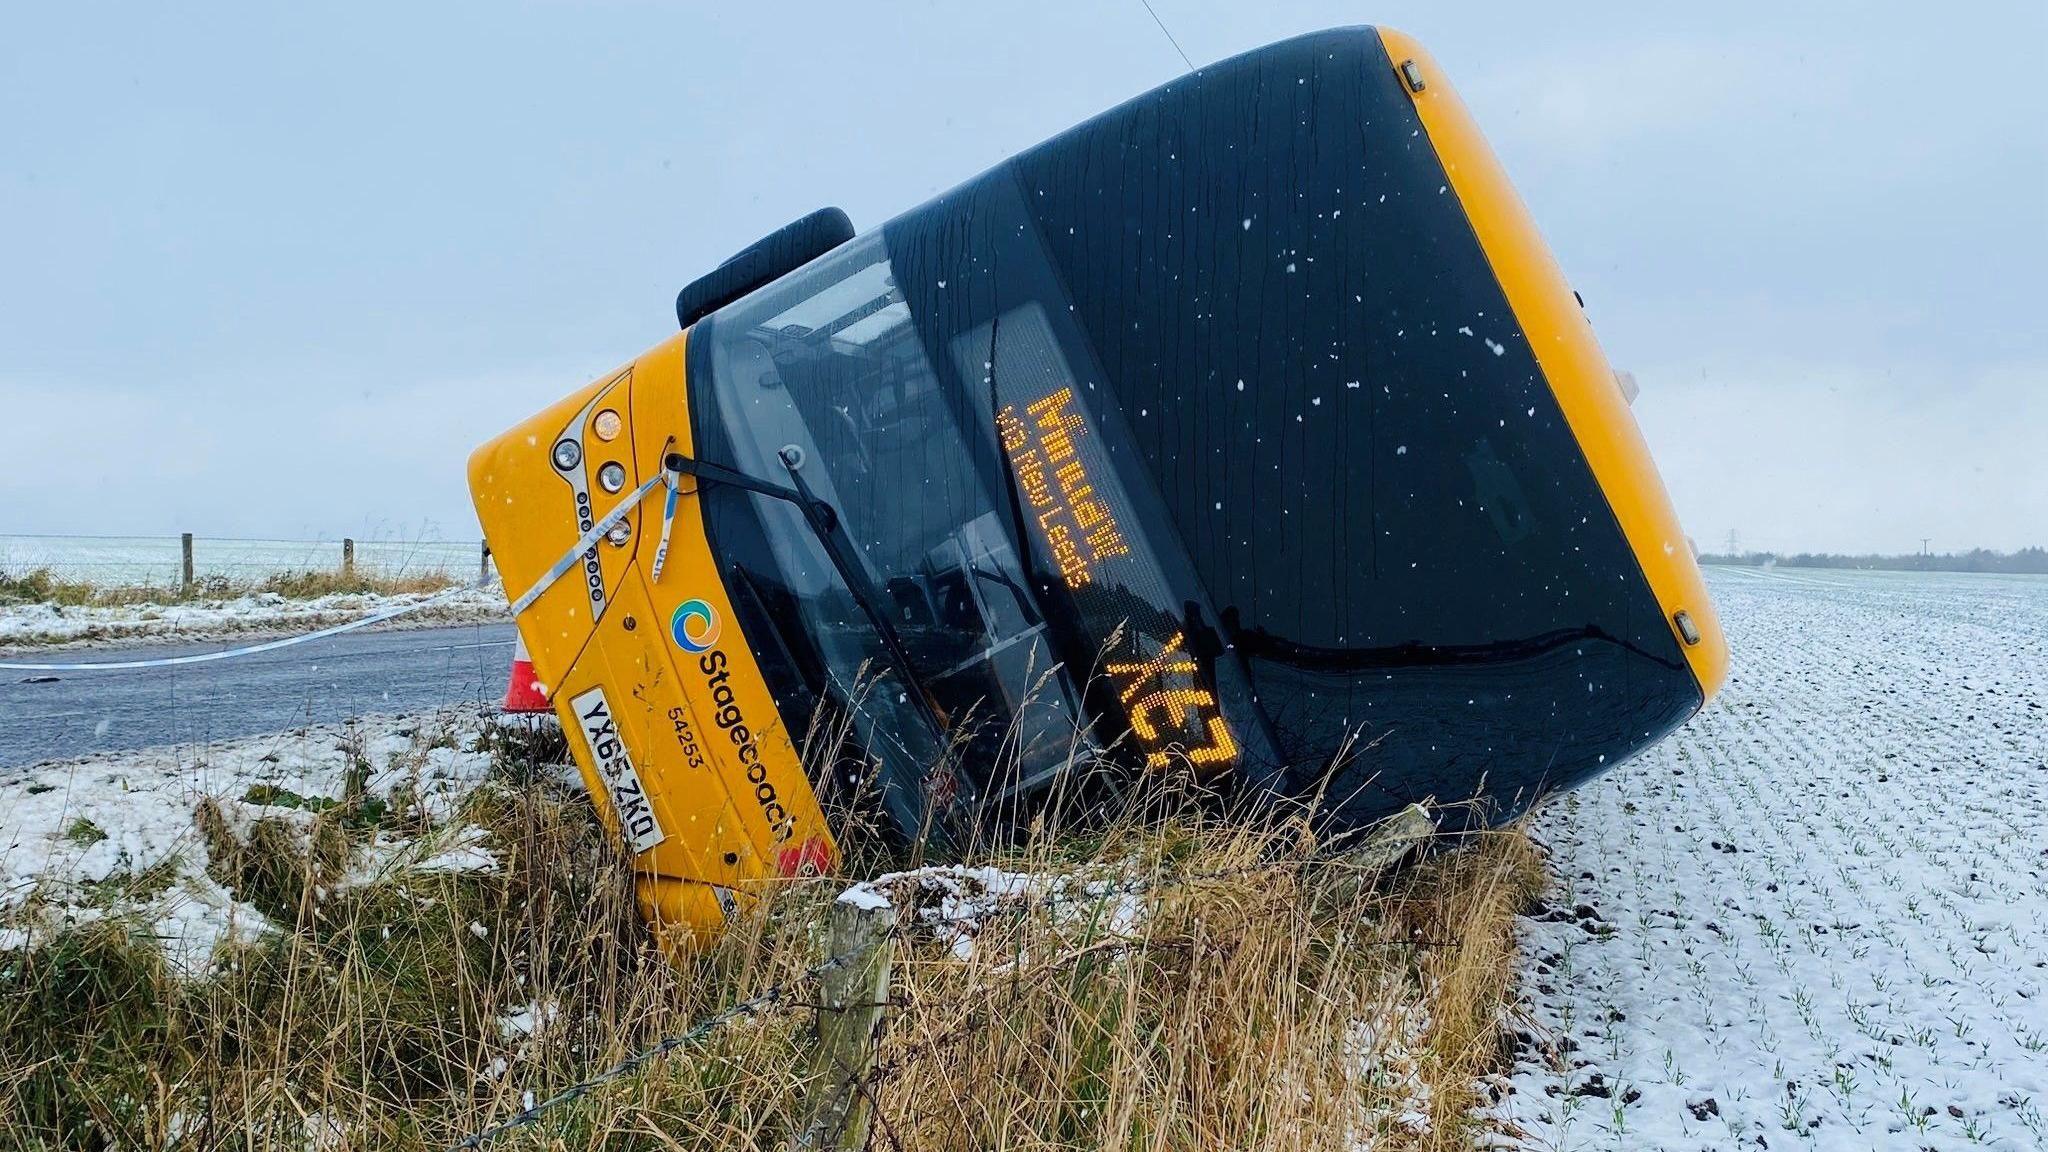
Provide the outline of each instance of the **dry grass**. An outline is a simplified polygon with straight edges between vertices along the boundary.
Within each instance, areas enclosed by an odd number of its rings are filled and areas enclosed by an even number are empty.
[[[502,866],[496,873],[403,873],[343,884],[350,847],[420,817],[352,795],[295,823],[234,828],[216,812],[198,816],[214,875],[285,928],[222,956],[211,977],[175,980],[142,925],[104,919],[0,955],[0,1145],[22,1148],[438,1148],[518,1111],[527,1090],[543,1098],[727,1005],[798,977],[821,959],[820,913],[845,882],[826,880],[778,888],[707,954],[672,964],[653,947],[632,908],[629,870],[582,798],[535,769],[560,750],[504,735],[497,750],[501,778],[472,794],[461,817],[486,827]],[[876,1108],[873,1146],[890,1149],[1467,1148],[1475,1077],[1499,1060],[1513,913],[1533,895],[1541,870],[1519,831],[1485,834],[1390,877],[1367,881],[1327,858],[1299,822],[1250,827],[1186,812],[978,853],[975,862],[1030,875],[1028,896],[987,900],[970,928],[932,921],[937,880],[898,886],[899,938],[888,1028],[868,1091]],[[787,1003],[736,1023],[499,1141],[494,1148],[780,1149],[802,1121],[816,990],[798,980]]]
[[[1113,899],[1017,915],[984,928],[965,964],[938,948],[914,949],[875,1095],[886,1136],[914,1148],[1268,1148],[1273,1149],[1464,1148],[1475,1077],[1497,1059],[1512,918],[1537,882],[1533,856],[1519,833],[1492,834],[1378,887],[1359,884],[1342,862],[1323,862],[1297,832],[1180,822],[1119,830],[1094,858],[1145,884],[1133,917]],[[1118,932],[1119,911],[1141,926]]]
[[[275,593],[290,599],[310,599],[333,594],[376,594],[431,593],[458,585],[461,581],[447,572],[432,571],[385,575],[360,569],[352,571],[313,569],[277,573],[259,580],[237,580],[217,575],[203,577],[188,587],[176,583],[123,585],[64,579],[43,567],[15,573],[0,570],[0,604],[45,603],[71,607],[112,607],[149,604],[170,604],[227,599],[259,593]]]
[[[326,595],[374,593],[382,594],[431,593],[458,585],[461,581],[445,571],[414,572],[398,575],[382,575],[360,571],[345,573],[338,570],[322,570],[314,569],[275,574],[257,583],[252,591],[277,593],[291,599],[311,599]]]

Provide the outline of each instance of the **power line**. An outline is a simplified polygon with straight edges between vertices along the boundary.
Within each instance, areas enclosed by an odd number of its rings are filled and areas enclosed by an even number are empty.
[[[1195,67],[1185,51],[1181,47],[1151,4],[1150,0],[1139,0],[1191,73]]]

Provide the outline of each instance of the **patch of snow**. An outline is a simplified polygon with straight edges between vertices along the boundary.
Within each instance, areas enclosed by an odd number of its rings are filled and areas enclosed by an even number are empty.
[[[1431,1130],[1430,1109],[1432,1091],[1424,1073],[1424,1062],[1431,1056],[1426,1041],[1432,1020],[1423,1001],[1394,1000],[1371,1018],[1355,1022],[1349,1044],[1352,1060],[1357,1064],[1361,1078],[1377,1097],[1383,1093],[1388,1103],[1367,1109],[1362,1117],[1366,1138],[1358,1147],[1361,1152],[1377,1147],[1377,1137],[1390,1134],[1414,1137],[1428,1134]]]
[[[323,1110],[317,1110],[305,1116],[303,1124],[304,1136],[304,1147],[310,1152],[341,1152],[355,1145],[350,1129],[338,1118]]]
[[[1088,880],[1073,875],[1012,872],[990,866],[971,867],[955,865],[928,867],[885,875],[853,886],[840,894],[838,901],[876,910],[893,906],[913,908],[915,920],[963,961],[973,958],[975,939],[990,920],[1039,903],[1062,915],[1100,917],[1103,931],[1112,936],[1131,936],[1142,928],[1147,914],[1142,893],[1128,889],[1129,879]]]
[[[867,911],[880,911],[892,907],[890,897],[869,884],[858,884],[844,891],[837,897],[837,901]]]
[[[499,1018],[499,1029],[502,1040],[510,1041],[530,1037],[544,1031],[562,1016],[559,1001],[545,1000],[532,1003]]]
[[[435,603],[372,628],[391,629],[509,620],[508,604],[501,588],[466,587],[446,593],[338,594],[293,601],[271,592],[187,603],[76,607],[42,603],[0,606],[0,649],[79,647],[112,643],[198,641],[304,632],[344,623],[384,610],[443,596]]]
[[[174,967],[188,974],[203,972],[222,941],[253,939],[270,928],[266,919],[208,876],[208,850],[193,820],[202,799],[214,797],[230,830],[244,836],[257,819],[275,817],[306,828],[313,815],[285,800],[282,791],[309,799],[341,796],[354,747],[370,760],[379,795],[403,782],[433,806],[450,811],[489,770],[488,754],[425,746],[446,734],[468,745],[482,713],[459,709],[427,718],[381,717],[225,742],[200,749],[162,748],[109,754],[32,766],[0,782],[0,947],[21,947],[46,931],[96,920],[114,911],[151,927]],[[431,871],[492,870],[497,864],[474,827],[433,832],[418,843],[375,842],[364,855]],[[269,804],[246,799],[258,785],[274,789]],[[352,862],[351,877],[362,876],[368,864]]]
[[[415,872],[472,873],[496,873],[499,859],[489,850],[477,842],[449,848],[410,865],[410,869]],[[472,833],[480,840],[484,834],[482,829],[472,826],[465,830]]]
[[[418,837],[401,836],[380,830],[359,852],[339,884],[343,887],[363,885],[387,879],[399,873],[494,874],[499,870],[499,858],[484,845],[488,835],[484,829],[472,824],[446,826],[444,815],[434,815],[438,827]],[[421,810],[453,809],[475,780],[461,777],[454,789],[427,793],[419,797]],[[428,797],[442,801],[438,804],[427,804]]]

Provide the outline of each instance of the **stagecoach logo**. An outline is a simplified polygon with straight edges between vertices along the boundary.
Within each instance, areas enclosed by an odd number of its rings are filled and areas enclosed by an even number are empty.
[[[778,845],[786,844],[795,837],[794,819],[783,803],[761,755],[760,741],[764,735],[751,727],[734,686],[728,654],[716,647],[721,634],[721,620],[715,609],[702,599],[691,599],[679,605],[671,616],[670,631],[676,645],[696,656],[710,704],[709,720],[729,740],[755,800]],[[715,736],[706,744],[717,745]]]
[[[671,633],[676,643],[690,653],[700,653],[710,650],[718,641],[721,630],[719,617],[711,606],[702,599],[692,599],[678,606],[671,618]]]
[[[591,752],[593,765],[609,799],[620,829],[633,853],[643,853],[662,842],[666,838],[630,757],[602,689],[595,687],[572,698],[571,703]]]

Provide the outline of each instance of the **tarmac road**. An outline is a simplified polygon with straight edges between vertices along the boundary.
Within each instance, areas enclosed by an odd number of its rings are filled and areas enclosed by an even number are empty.
[[[413,712],[464,702],[502,700],[515,632],[510,622],[426,629],[356,632],[242,658],[178,667],[100,672],[0,672],[0,778],[28,765],[105,751],[206,742],[340,721],[364,714]],[[96,662],[163,657],[219,650],[251,641],[117,648],[74,649],[49,656],[48,661]]]

